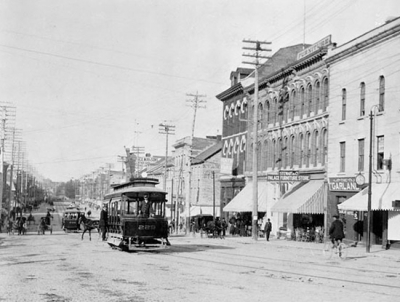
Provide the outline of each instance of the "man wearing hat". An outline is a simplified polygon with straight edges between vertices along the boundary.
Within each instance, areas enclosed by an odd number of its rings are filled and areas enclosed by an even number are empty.
[[[344,229],[343,222],[340,220],[338,215],[334,215],[334,220],[331,225],[329,231],[329,235],[333,244],[337,241],[341,242],[344,237],[345,237],[343,229]]]
[[[107,206],[108,205],[104,204],[100,214],[99,226],[101,230],[102,236],[102,240],[105,241],[106,239],[107,228],[108,224],[108,219]]]

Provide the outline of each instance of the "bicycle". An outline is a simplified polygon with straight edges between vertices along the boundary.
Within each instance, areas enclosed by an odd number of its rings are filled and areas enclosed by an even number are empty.
[[[341,260],[345,260],[347,258],[348,250],[348,246],[340,240],[335,240],[333,244],[330,240],[326,240],[324,244],[323,251],[323,256],[328,259],[331,259],[334,254],[338,256]]]

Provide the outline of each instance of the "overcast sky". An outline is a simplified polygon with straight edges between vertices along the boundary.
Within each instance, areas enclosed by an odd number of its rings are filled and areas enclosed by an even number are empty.
[[[230,87],[229,74],[238,67],[251,67],[242,64],[243,38],[272,42],[272,54],[280,48],[305,42],[311,44],[331,34],[332,40],[340,45],[384,23],[389,16],[400,16],[400,0],[304,0],[242,0],[211,1],[193,0],[144,1],[25,0],[1,0],[0,8],[0,102],[11,102],[16,108],[17,128],[22,129],[22,138],[26,143],[29,162],[44,177],[57,181],[66,181],[91,173],[107,163],[115,163],[115,169],[121,169],[121,163],[117,163],[118,155],[124,155],[124,147],[140,146],[153,155],[165,155],[165,135],[160,135],[158,125],[166,120],[176,126],[175,135],[169,137],[170,147],[175,140],[191,135],[193,112],[187,100],[194,99],[186,94],[201,94],[208,107],[197,111],[195,137],[221,134],[222,122],[222,104],[214,96]]]

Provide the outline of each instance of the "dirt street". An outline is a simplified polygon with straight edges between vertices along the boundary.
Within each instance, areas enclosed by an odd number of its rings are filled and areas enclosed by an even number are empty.
[[[300,301],[383,301],[396,301],[400,299],[400,250],[385,251],[374,248],[372,253],[366,254],[363,246],[349,250],[348,260],[343,261],[337,258],[328,260],[322,257],[322,244],[274,240],[267,242],[261,239],[256,242],[250,238],[235,238],[217,239],[185,237],[170,237],[172,248],[155,252],[126,253],[111,249],[107,244],[99,240],[97,234],[92,234],[92,242],[85,233],[84,241],[80,239],[80,233],[71,233],[53,232],[53,234],[39,235],[33,233],[23,236],[0,234],[0,265],[1,269],[0,282],[0,301],[208,301]]]

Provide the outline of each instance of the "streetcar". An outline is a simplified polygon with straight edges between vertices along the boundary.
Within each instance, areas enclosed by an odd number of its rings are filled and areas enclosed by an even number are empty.
[[[63,214],[62,220],[61,223],[61,227],[66,233],[70,231],[76,231],[80,230],[80,223],[79,221],[81,216],[84,215],[84,211],[76,207],[72,207],[74,208],[67,208],[67,209]]]
[[[126,183],[112,186],[112,192],[105,195],[104,200],[108,210],[107,221],[107,243],[112,247],[127,251],[154,250],[170,246],[168,238],[168,222],[165,215],[166,201],[166,192],[155,186],[160,182],[156,179],[152,178],[134,178]]]

